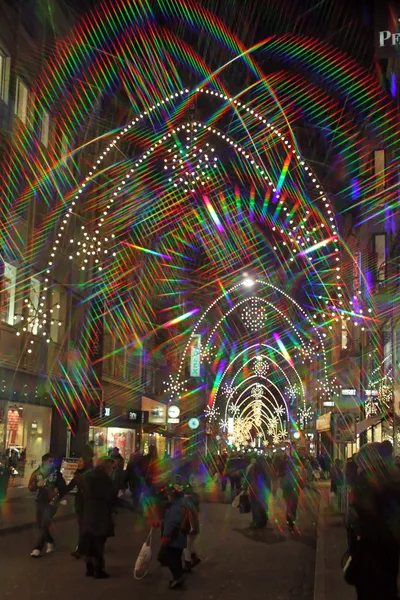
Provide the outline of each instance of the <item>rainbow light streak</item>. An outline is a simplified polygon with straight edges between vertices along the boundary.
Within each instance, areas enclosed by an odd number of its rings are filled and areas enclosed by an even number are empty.
[[[214,402],[215,398],[217,392],[225,370],[225,366],[227,365],[227,361],[225,360],[221,360],[218,367],[218,371],[215,378],[209,400],[207,404],[209,405],[207,406],[212,406]]]
[[[153,250],[147,249],[134,244],[129,243],[125,241],[122,241],[123,245],[128,246],[137,250],[150,254],[154,255],[167,260],[173,260],[173,257],[169,256],[170,255],[160,253]]]
[[[297,254],[300,256],[307,255],[312,252],[317,250],[336,240],[337,238],[336,236],[332,236],[315,244],[311,246],[302,252]]]
[[[163,325],[164,329],[175,325],[199,312],[201,310],[198,308],[196,308],[184,314],[169,321]]]
[[[222,224],[218,216],[209,199],[207,196],[203,195],[203,199],[212,219],[214,222],[217,228],[221,233],[225,231]]]
[[[293,368],[294,364],[285,346],[277,333],[273,332],[273,336],[277,344],[283,355],[289,364],[290,364]]]

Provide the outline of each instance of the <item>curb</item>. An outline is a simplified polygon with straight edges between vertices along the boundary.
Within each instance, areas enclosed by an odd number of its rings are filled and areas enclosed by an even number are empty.
[[[326,566],[325,543],[325,532],[324,534],[325,526],[324,519],[325,509],[327,505],[326,495],[320,492],[320,499],[318,515],[317,532],[316,558],[315,567],[314,590],[314,600],[326,600]]]

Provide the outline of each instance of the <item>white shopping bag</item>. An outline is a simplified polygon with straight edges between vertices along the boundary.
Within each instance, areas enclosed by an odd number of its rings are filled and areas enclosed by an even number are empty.
[[[242,493],[241,491],[235,498],[232,503],[232,507],[236,509],[238,509],[240,505],[240,500]]]
[[[152,541],[152,527],[145,543],[143,544],[136,561],[134,569],[134,577],[136,580],[140,580],[144,578],[148,572],[150,565],[152,557],[151,543]]]

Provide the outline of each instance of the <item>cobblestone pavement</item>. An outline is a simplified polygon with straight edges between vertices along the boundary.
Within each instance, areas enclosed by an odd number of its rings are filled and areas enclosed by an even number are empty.
[[[107,570],[111,576],[109,580],[92,580],[84,577],[84,563],[69,556],[76,539],[76,526],[74,520],[60,521],[54,524],[54,534],[57,544],[56,552],[36,560],[29,557],[36,533],[33,528],[0,536],[0,598],[30,600],[42,599],[62,600],[84,598],[95,600],[111,600],[131,597],[149,600],[166,594],[194,600],[270,600],[312,600],[314,577],[317,514],[319,495],[316,491],[305,491],[300,504],[297,534],[288,534],[284,522],[282,499],[279,495],[270,502],[270,522],[266,531],[257,532],[249,529],[250,515],[241,515],[228,504],[202,504],[201,519],[202,530],[198,540],[198,551],[204,562],[187,578],[184,589],[169,591],[167,587],[169,575],[154,559],[150,574],[140,582],[134,580],[132,572],[135,559],[147,534],[147,528],[141,519],[124,511],[116,516],[116,537],[108,540],[106,555]],[[158,551],[158,532],[154,541],[153,555]]]

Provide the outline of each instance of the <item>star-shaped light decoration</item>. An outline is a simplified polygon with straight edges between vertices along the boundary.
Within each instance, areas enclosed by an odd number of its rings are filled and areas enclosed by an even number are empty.
[[[253,370],[255,375],[261,377],[265,377],[267,373],[269,370],[269,363],[261,358],[263,357],[257,356],[254,363]]]
[[[246,304],[242,312],[242,318],[246,327],[251,331],[256,332],[265,327],[266,317],[266,313],[264,305],[256,298],[252,297]]]
[[[309,407],[303,407],[299,408],[298,413],[299,422],[300,428],[304,428],[310,423],[313,418],[314,414],[312,408],[313,407],[307,406]]]
[[[234,389],[231,385],[230,383],[225,383],[222,389],[223,394],[227,397],[228,401],[233,395],[235,390]]]
[[[281,405],[279,405],[279,406],[275,408],[275,412],[277,415],[282,416],[285,414],[285,408]]]
[[[251,391],[251,396],[256,399],[259,400],[262,398],[263,394],[263,386],[260,384],[258,383],[254,385]]]
[[[207,406],[205,410],[205,417],[211,422],[215,420],[219,417],[219,408],[214,405],[210,405],[212,406]]]
[[[227,432],[228,428],[228,421],[223,419],[219,421],[221,422],[219,423],[221,432]]]
[[[236,416],[240,413],[240,408],[235,404],[230,404],[228,409],[231,415]]]

